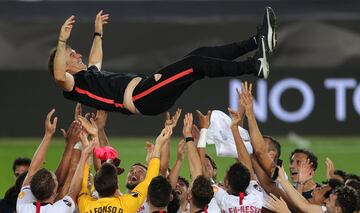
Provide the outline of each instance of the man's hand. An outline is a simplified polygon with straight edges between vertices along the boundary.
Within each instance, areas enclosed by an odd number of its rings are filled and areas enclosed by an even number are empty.
[[[59,38],[60,41],[66,42],[70,36],[72,29],[73,25],[75,22],[75,16],[73,15],[69,17],[64,23],[61,28]]]
[[[103,130],[105,127],[107,119],[107,112],[103,110],[97,110],[96,114],[95,119],[94,119],[97,126],[99,130]]]
[[[89,157],[93,152],[96,142],[94,140],[90,140],[92,141],[88,142],[87,146],[83,146],[83,149],[82,154],[86,160],[87,159],[89,158]]]
[[[96,124],[93,118],[90,118],[90,122],[84,117],[83,116],[79,116],[79,118],[78,118],[82,126],[86,131],[86,132],[92,136],[96,136],[97,138],[98,134],[98,129]]]
[[[291,213],[291,212],[288,207],[286,203],[283,199],[282,197],[278,198],[273,194],[270,193],[270,196],[267,196],[266,203],[269,205],[266,205],[269,209],[275,212],[280,213]]]
[[[75,109],[75,111],[74,120],[78,120],[78,117],[81,116],[82,116],[82,108],[80,103],[77,103]]]
[[[285,170],[284,169],[282,165],[282,167],[278,166],[277,165],[278,171],[278,175],[277,180],[278,182],[287,181],[286,176]]]
[[[247,82],[243,83],[242,84],[242,92],[240,96],[240,102],[241,108],[244,108],[245,110],[246,115],[248,116],[252,114],[253,114],[253,97],[251,93],[252,91],[252,85],[250,82],[249,86]]]
[[[48,135],[53,135],[55,133],[56,129],[57,122],[58,118],[56,116],[53,120],[53,122],[51,122],[51,119],[55,111],[55,109],[52,109],[47,115],[45,121],[45,134]]]
[[[312,167],[312,162],[311,164],[310,159],[308,159],[304,162],[301,162],[301,164],[298,173],[298,183],[300,184],[304,184],[310,180],[313,176],[314,175]]]
[[[67,131],[66,131],[63,129],[61,129],[62,134],[65,139],[66,143],[70,144],[74,144],[80,140],[80,132],[82,131],[82,127],[79,121],[73,121],[70,125]]]
[[[232,118],[231,126],[233,127],[237,126],[235,127],[239,126],[240,122],[241,124],[242,118],[239,112],[236,111],[230,108],[228,108],[228,110]]]
[[[238,111],[240,114],[241,118],[243,118],[245,114],[245,109],[241,104],[240,102],[241,98],[241,94],[242,94],[237,87],[236,90],[238,97]]]
[[[169,140],[172,134],[172,128],[168,126],[169,127],[165,127],[157,138],[155,143],[159,145],[161,147]]]
[[[168,112],[166,112],[166,116],[165,127],[168,126],[172,127],[170,128],[175,128],[177,124],[179,118],[181,114],[182,109],[178,108],[174,115],[174,116],[171,117],[170,113]]]
[[[201,129],[203,128],[208,129],[210,125],[210,123],[211,111],[209,110],[206,115],[204,115],[198,110],[196,110],[198,116],[199,122],[199,128]]]
[[[334,175],[335,168],[334,167],[333,161],[329,158],[327,157],[325,162],[326,164],[326,174],[327,180],[331,179]]]
[[[200,131],[198,127],[194,124],[193,123],[191,132],[193,139],[194,137],[194,143],[197,144],[198,144],[198,142],[200,138]]]
[[[109,18],[109,14],[103,14],[103,10],[101,10],[101,12],[100,10],[96,16],[95,23],[95,32],[102,34],[103,34],[103,25],[108,23]]]
[[[184,115],[186,116],[185,117],[183,121],[183,137],[192,137],[192,133],[193,117],[192,113],[188,113]]]

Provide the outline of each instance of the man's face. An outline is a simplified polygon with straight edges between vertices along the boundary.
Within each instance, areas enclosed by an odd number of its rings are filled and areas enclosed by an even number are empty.
[[[306,154],[302,153],[294,153],[290,160],[290,170],[291,178],[294,183],[298,182],[298,175],[299,169],[302,163],[306,162],[306,161],[308,157]]]
[[[326,192],[327,192],[332,189],[331,188],[329,185],[324,185],[320,187],[317,187],[313,190],[312,195],[312,202],[310,203],[319,205],[323,205],[326,203],[324,203],[326,199],[324,196]]]
[[[264,141],[266,145],[266,147],[268,154],[272,161],[276,163],[275,161],[277,154],[277,152],[270,148],[272,147],[270,146],[272,142],[269,138],[264,138]]]
[[[127,179],[126,188],[131,190],[135,188],[138,184],[144,180],[146,175],[146,170],[144,167],[137,165],[133,165],[127,176]]]
[[[16,178],[21,174],[27,171],[28,171],[29,166],[27,165],[17,165],[15,168],[14,174]]]
[[[176,186],[175,191],[178,195],[179,197],[180,203],[186,200],[187,198],[187,194],[188,188],[184,181],[180,179],[178,179]]]
[[[86,70],[87,68],[87,66],[83,63],[82,59],[82,55],[78,53],[74,50],[70,48],[66,48],[66,69],[70,74],[74,74],[82,70]]]
[[[328,213],[332,213],[339,212],[339,207],[336,205],[337,195],[332,193],[333,194],[330,194],[329,198],[325,201],[327,210]]]

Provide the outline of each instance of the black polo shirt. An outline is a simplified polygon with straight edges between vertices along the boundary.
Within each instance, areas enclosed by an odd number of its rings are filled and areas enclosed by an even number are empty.
[[[73,75],[75,84],[73,90],[69,92],[63,91],[63,94],[65,98],[69,99],[94,108],[114,112],[120,112],[126,114],[133,114],[123,106],[123,98],[126,87],[131,80],[136,77],[143,77],[138,75],[130,73],[116,73],[104,71],[99,71],[96,66],[90,66],[87,70],[81,71]]]

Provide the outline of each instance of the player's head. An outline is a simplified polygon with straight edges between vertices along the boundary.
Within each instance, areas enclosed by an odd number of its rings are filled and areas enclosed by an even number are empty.
[[[331,193],[329,197],[326,201],[326,205],[327,211],[329,213],[352,213],[359,210],[359,196],[357,192],[353,189],[349,187],[345,186],[336,189]]]
[[[200,176],[199,176],[194,180],[193,185],[189,194],[188,195],[188,199],[190,203],[190,205],[192,205],[196,208],[202,209],[206,208],[209,203],[213,197],[214,194],[212,186],[211,181],[207,176],[202,175]]]
[[[240,162],[232,164],[224,177],[224,181],[225,187],[228,191],[230,193],[237,196],[242,192],[245,193],[246,188],[249,186],[250,180],[250,173],[247,167],[241,163]]]
[[[66,68],[66,72],[69,72],[70,74],[74,74],[82,70],[86,70],[87,66],[87,65],[84,64],[82,60],[82,55],[78,53],[67,44],[66,43],[65,54]],[[56,47],[52,49],[49,54],[48,65],[48,70],[53,77],[54,75],[54,61],[57,49]]]
[[[184,177],[180,176],[179,175],[176,186],[175,191],[179,197],[179,199],[181,203],[186,202],[188,189],[189,187],[189,183]]]
[[[333,190],[338,187],[343,185],[343,183],[337,179],[334,179],[332,178],[325,184],[320,187],[316,187],[311,194],[312,196],[309,200],[310,203],[312,204],[321,205],[325,205],[325,200],[328,199]]]
[[[291,178],[293,182],[298,182],[298,175],[299,169],[302,163],[306,162],[306,161],[308,158],[311,164],[312,164],[311,169],[312,167],[311,175],[313,176],[318,165],[317,158],[318,157],[311,152],[307,150],[303,149],[295,149],[290,155],[290,168]]]
[[[180,201],[178,195],[175,191],[174,188],[173,190],[172,188],[170,201],[167,207],[167,212],[170,213],[177,213],[180,207]]]
[[[335,174],[331,177],[337,179],[344,183],[347,177],[347,173],[345,171],[341,170],[335,170],[334,173]]]
[[[210,176],[213,180],[216,180],[217,170],[217,166],[215,162],[210,155],[206,154],[205,155],[205,165],[208,172]]]
[[[148,193],[147,200],[149,203],[151,209],[155,208],[159,208],[162,209],[166,208],[170,201],[171,197],[171,193],[172,191],[171,186],[167,179],[161,176],[156,176],[158,177],[153,178],[148,188]]]
[[[55,200],[58,184],[57,179],[54,173],[44,168],[42,168],[33,175],[35,176],[32,177],[30,185],[31,191],[36,199],[41,202],[47,202],[51,203]]]
[[[17,177],[21,174],[27,171],[31,163],[31,159],[27,158],[16,158],[13,163],[12,170],[13,168],[14,176]]]
[[[99,194],[100,197],[109,197],[113,196],[118,188],[117,170],[116,170],[115,166],[109,163],[104,163],[97,172],[94,178],[94,185],[96,190]]]
[[[268,154],[273,161],[273,162],[277,162],[277,158],[278,160],[281,154],[281,146],[279,142],[270,136],[266,135],[263,135],[263,138],[266,144],[267,144],[267,148]]]
[[[133,165],[127,175],[127,178],[126,187],[128,190],[132,190],[141,182],[145,179],[147,168],[146,166],[140,163],[137,163]]]

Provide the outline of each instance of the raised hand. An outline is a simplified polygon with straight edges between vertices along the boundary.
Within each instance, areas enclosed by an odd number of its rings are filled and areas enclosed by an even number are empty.
[[[88,133],[85,131],[81,131],[79,137],[83,148],[87,147],[89,144],[88,137]]]
[[[244,108],[247,115],[249,115],[253,113],[253,97],[251,93],[252,91],[252,86],[251,82],[249,85],[246,81],[243,83],[242,84],[242,92],[240,96],[240,102],[241,108]]]
[[[62,134],[65,139],[66,143],[73,144],[74,144],[80,140],[80,132],[82,131],[82,127],[79,121],[73,121],[70,125],[67,131],[66,131],[63,129],[61,129]]]
[[[178,145],[177,154],[177,159],[179,160],[183,160],[184,156],[185,146],[186,143],[184,139],[180,141]]]
[[[106,124],[107,118],[107,112],[103,110],[97,110],[96,114],[94,119],[97,126],[99,130],[102,129],[104,129]]]
[[[242,120],[242,116],[239,114],[241,113],[230,108],[228,108],[228,110],[232,118],[231,126],[239,126],[239,124],[240,124]]]
[[[193,139],[194,137],[194,143],[197,144],[200,138],[200,131],[198,127],[194,124],[193,123],[191,132]]]
[[[204,115],[198,110],[196,110],[198,116],[199,122],[199,127],[200,129],[204,128],[208,129],[210,125],[210,120],[211,112],[209,109],[206,115]]]
[[[103,25],[108,23],[109,18],[109,14],[103,14],[103,10],[102,10],[98,12],[95,19],[95,32],[102,34],[103,34]]]
[[[53,120],[53,122],[51,122],[51,119],[55,111],[55,109],[52,109],[47,115],[45,121],[45,134],[52,135],[55,133],[56,129],[57,122],[58,118],[56,116]]]
[[[159,144],[161,148],[168,140],[169,140],[172,134],[172,128],[168,126],[169,127],[166,127],[162,130],[160,134],[157,138],[156,140],[156,144]]]
[[[278,169],[278,174],[277,181],[279,182],[283,181],[287,181],[285,170],[284,169],[282,165],[282,167],[278,166],[277,165]]]
[[[308,159],[304,162],[301,162],[301,164],[298,173],[298,183],[303,184],[304,184],[308,181],[313,177],[312,164],[310,161],[310,159]]]
[[[282,197],[278,198],[274,195],[270,193],[270,196],[267,196],[266,201],[266,203],[269,205],[265,205],[271,210],[278,213],[291,213],[291,212],[288,207],[286,203],[283,199]]]
[[[84,117],[83,116],[79,116],[78,119],[82,126],[84,128],[86,132],[92,136],[97,136],[98,134],[98,128],[93,118],[90,118],[90,122]]]
[[[75,112],[74,119],[77,120],[78,120],[78,117],[81,116],[82,116],[82,107],[80,103],[77,103],[75,108]]]
[[[335,168],[334,167],[333,161],[329,158],[327,157],[325,162],[326,164],[326,176],[327,180],[331,179],[334,175]]]
[[[63,42],[66,42],[70,36],[73,26],[73,25],[75,22],[75,16],[73,15],[71,16],[66,20],[62,26],[60,31],[59,40]]]
[[[193,121],[193,117],[192,113],[189,113],[185,114],[185,117],[183,121],[183,135],[185,138],[188,137],[192,137],[192,129]]]
[[[176,127],[177,123],[182,111],[182,109],[178,108],[174,115],[173,114],[172,118],[169,112],[166,112],[166,116],[165,127],[168,126],[170,126],[172,128]]]

